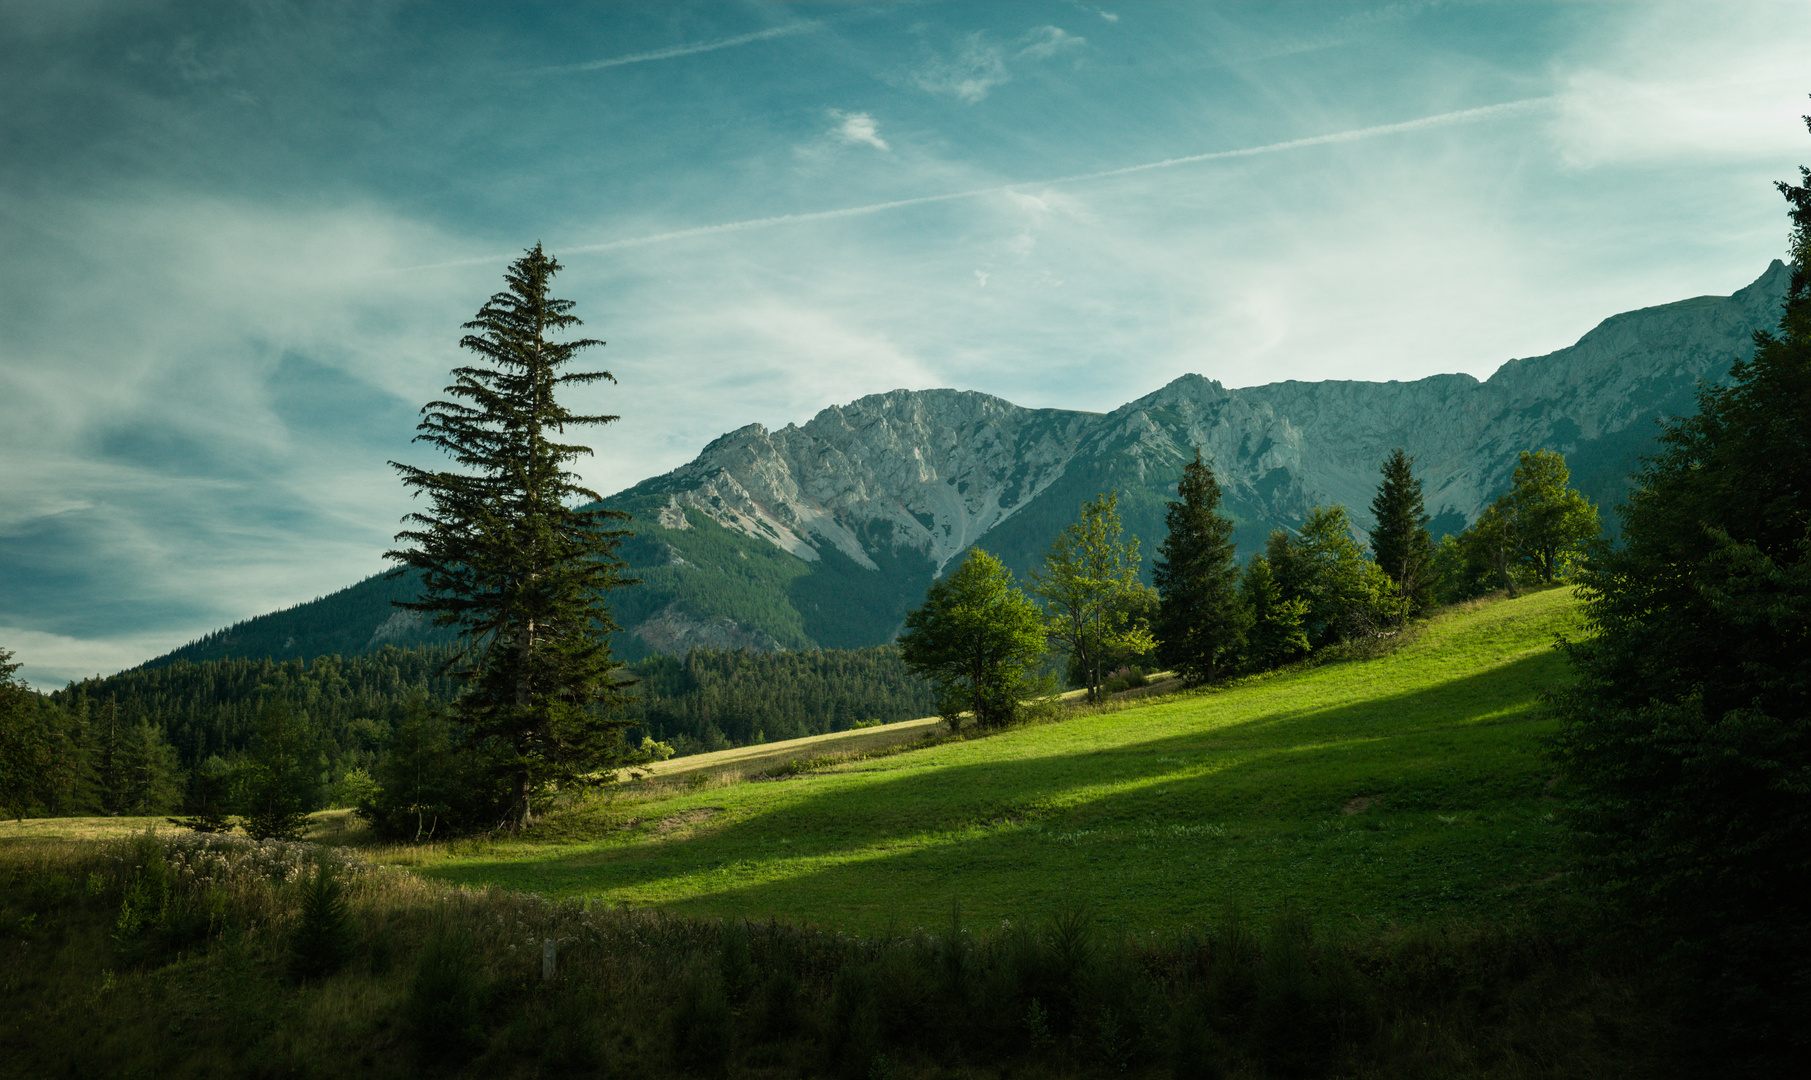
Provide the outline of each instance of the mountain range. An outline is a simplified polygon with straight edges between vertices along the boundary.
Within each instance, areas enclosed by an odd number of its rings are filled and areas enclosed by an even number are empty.
[[[1183,465],[1198,447],[1215,472],[1242,552],[1256,551],[1272,529],[1293,527],[1315,505],[1341,504],[1364,529],[1383,458],[1397,446],[1414,456],[1436,537],[1460,530],[1509,484],[1519,451],[1548,447],[1567,456],[1575,485],[1603,508],[1607,528],[1660,418],[1691,411],[1698,382],[1724,380],[1734,359],[1752,354],[1754,331],[1776,326],[1790,271],[1776,260],[1756,281],[1730,296],[1705,296],[1611,316],[1567,349],[1506,363],[1485,381],[1454,373],[1407,382],[1291,381],[1234,389],[1191,373],[1107,413],[1025,408],[987,394],[949,389],[888,391],[824,410],[806,423],[773,431],[755,423],[717,438],[687,464],[609,497],[604,503],[634,516],[620,552],[640,584],[611,595],[620,657],[701,647],[788,650],[863,646],[889,641],[931,580],[976,543],[999,555],[1022,580],[1085,499],[1116,490],[1126,530],[1141,539],[1146,573],[1164,535],[1163,514]],[[446,639],[389,602],[413,592],[412,580],[377,576],[332,595],[228,627],[149,663],[241,656],[308,657]]]

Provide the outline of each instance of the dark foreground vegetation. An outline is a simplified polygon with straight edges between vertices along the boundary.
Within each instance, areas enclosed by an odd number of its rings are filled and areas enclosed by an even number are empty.
[[[838,1076],[1498,1077],[1703,1074],[1690,1027],[1649,995],[1641,961],[1559,910],[1512,923],[1325,929],[1289,912],[1256,926],[1230,912],[1215,924],[1159,936],[1104,936],[1084,910],[1037,925],[943,926],[862,938],[779,924],[724,923],[497,891],[454,889],[309,845],[168,833],[109,843],[13,842],[0,851],[0,1076]],[[553,976],[543,979],[545,942],[557,950]]]

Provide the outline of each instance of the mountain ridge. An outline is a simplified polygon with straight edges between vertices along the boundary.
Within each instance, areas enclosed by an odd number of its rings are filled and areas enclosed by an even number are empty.
[[[1232,389],[1205,375],[1188,373],[1106,413],[1026,408],[981,392],[950,389],[885,391],[821,410],[803,424],[742,426],[709,442],[691,462],[620,491],[603,502],[634,515],[621,555],[644,585],[608,598],[622,626],[617,651],[628,658],[698,646],[791,649],[869,645],[889,641],[926,586],[962,552],[981,541],[1023,579],[1084,499],[1116,489],[1127,532],[1142,539],[1146,566],[1163,534],[1163,511],[1182,465],[1198,446],[1215,467],[1242,552],[1256,551],[1272,528],[1293,526],[1312,506],[1338,503],[1364,528],[1382,457],[1399,445],[1415,456],[1436,534],[1462,529],[1509,481],[1519,451],[1546,447],[1566,454],[1577,486],[1606,509],[1621,497],[1659,417],[1690,411],[1698,383],[1726,378],[1730,361],[1751,354],[1753,331],[1775,327],[1790,271],[1777,259],[1755,281],[1727,297],[1698,297],[1611,315],[1565,349],[1506,362],[1486,380],[1446,373],[1408,381],[1286,381]],[[246,621],[148,663],[268,653],[278,659],[445,637],[395,620],[388,600],[408,583],[378,577],[308,604]]]

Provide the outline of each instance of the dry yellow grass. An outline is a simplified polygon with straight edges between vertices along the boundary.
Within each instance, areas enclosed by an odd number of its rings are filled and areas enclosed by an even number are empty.
[[[667,760],[639,770],[658,780],[699,772],[716,774],[734,771],[747,775],[762,772],[801,758],[865,753],[938,734],[944,729],[940,717],[929,717],[878,726],[748,746]]]
[[[114,816],[39,818],[0,821],[0,842],[21,840],[44,841],[65,841],[116,840],[150,831],[175,834],[187,832],[164,815],[149,816]],[[350,808],[318,811],[310,815],[304,839],[325,844],[345,843],[356,839],[365,830]]]
[[[756,775],[804,758],[857,755],[935,736],[946,730],[940,717],[933,716],[874,727],[822,734],[671,759],[637,770],[652,779],[667,779],[694,773]],[[1175,691],[1179,686],[1171,672],[1154,673],[1151,686],[1115,696],[1128,699]],[[1078,702],[1086,693],[1082,690],[1072,690],[1058,696],[1065,703]]]

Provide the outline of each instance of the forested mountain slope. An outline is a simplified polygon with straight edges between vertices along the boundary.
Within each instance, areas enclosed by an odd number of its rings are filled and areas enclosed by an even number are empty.
[[[1507,486],[1519,451],[1547,447],[1567,455],[1575,484],[1602,507],[1618,501],[1659,416],[1687,411],[1698,380],[1723,380],[1733,359],[1750,354],[1754,330],[1775,326],[1789,271],[1777,260],[1755,282],[1729,297],[1701,297],[1612,316],[1571,346],[1543,356],[1510,361],[1483,383],[1467,375],[1441,375],[1411,382],[1287,382],[1230,390],[1202,375],[1188,375],[1108,413],[1026,409],[984,394],[946,389],[875,394],[774,432],[753,424],[714,440],[694,461],[605,500],[635,516],[621,553],[642,585],[613,594],[620,655],[680,654],[695,646],[765,650],[856,647],[887,642],[936,574],[979,541],[1022,577],[1086,498],[1117,489],[1127,530],[1142,539],[1147,565],[1163,535],[1162,510],[1183,464],[1198,445],[1215,467],[1244,552],[1255,550],[1272,528],[1295,526],[1309,508],[1337,502],[1364,528],[1380,462],[1397,445],[1416,457],[1436,535],[1460,529]],[[308,657],[438,640],[388,604],[408,582],[375,578],[328,597],[221,631],[152,663],[226,656]]]

